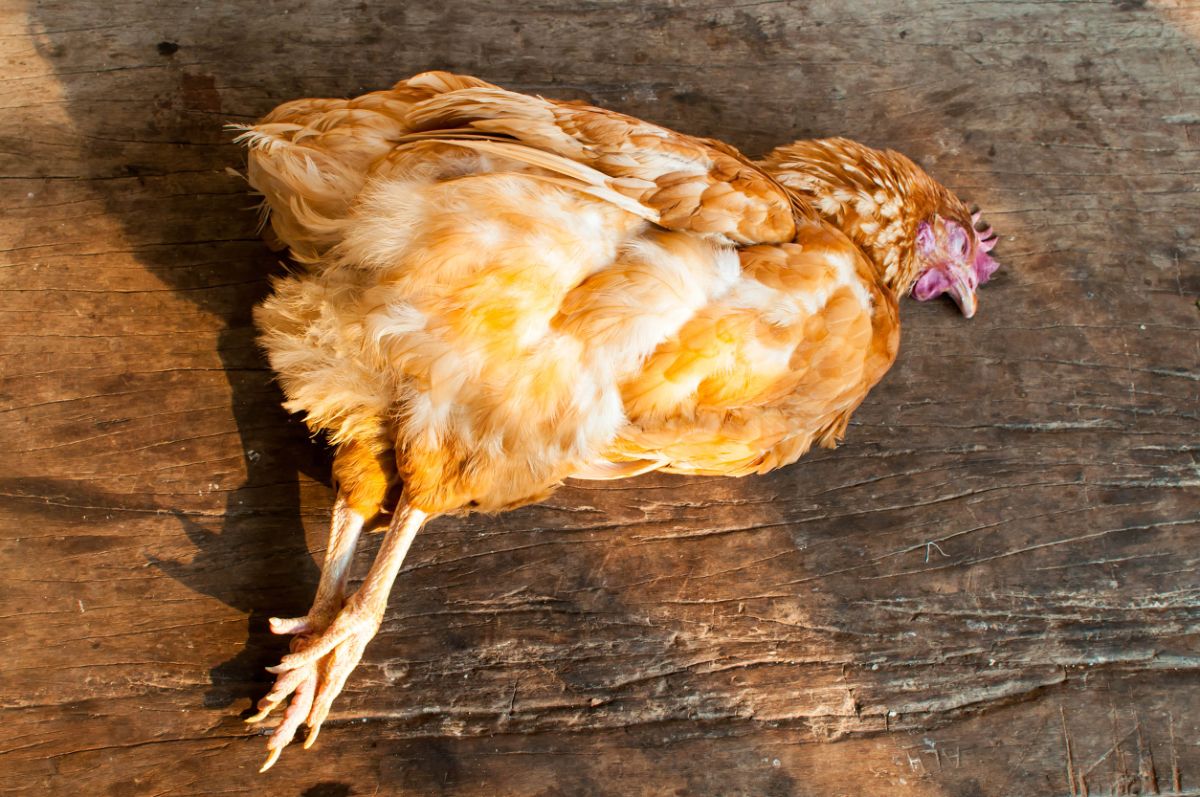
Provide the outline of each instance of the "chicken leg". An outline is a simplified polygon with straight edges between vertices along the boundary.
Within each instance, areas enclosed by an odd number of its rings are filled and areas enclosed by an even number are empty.
[[[365,519],[361,514],[352,510],[345,494],[339,491],[332,513],[331,529],[319,584],[313,606],[305,616],[293,618],[270,618],[272,634],[295,634],[291,644],[291,652],[297,652],[306,648],[314,635],[327,629],[343,605],[348,572]],[[252,724],[262,721],[295,689],[295,696],[286,710],[282,721],[270,738],[268,746],[275,757],[289,743],[300,724],[308,717],[318,680],[317,667],[310,667],[277,680],[271,691],[257,703],[258,712],[245,721]]]
[[[426,512],[408,505],[402,500],[393,518],[376,558],[358,591],[341,606],[341,592],[344,588],[345,573],[362,520],[348,520],[336,542],[332,536],[316,603],[308,616],[287,620],[271,620],[274,633],[298,633],[290,652],[277,666],[266,669],[278,676],[273,689],[259,703],[260,712],[246,721],[259,722],[291,694],[292,700],[285,712],[283,721],[268,740],[268,757],[260,771],[265,771],[273,765],[302,722],[309,728],[303,747],[307,749],[315,742],[333,701],[342,689],[348,676],[360,660],[363,650],[380,626],[392,585],[415,536],[428,517]]]

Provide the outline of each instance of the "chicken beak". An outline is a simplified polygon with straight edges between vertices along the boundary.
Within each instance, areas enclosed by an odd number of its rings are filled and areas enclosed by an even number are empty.
[[[959,308],[963,316],[968,319],[972,318],[975,314],[977,309],[977,301],[975,281],[969,278],[968,274],[957,268],[951,268],[946,270],[952,279],[948,292]]]

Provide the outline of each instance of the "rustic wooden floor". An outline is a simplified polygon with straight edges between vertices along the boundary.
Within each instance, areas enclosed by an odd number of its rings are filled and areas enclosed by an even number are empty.
[[[111,795],[1012,795],[1200,794],[1200,306],[1200,8],[1183,2],[845,3],[521,0],[517,2],[287,3],[264,0],[101,3],[5,0],[0,21],[0,344],[2,355],[0,793]],[[250,120],[293,96],[356,94],[433,66],[470,72],[517,89],[588,100],[757,151],[797,137],[844,134],[905,151],[986,212],[1003,234],[1001,275],[983,291],[980,317],[966,323],[946,304],[906,307],[901,361],[858,414],[846,445],[766,477],[736,481],[650,476],[627,483],[569,486],[545,504],[494,518],[437,521],[417,540],[383,626],[314,750],[289,749],[271,773],[257,776],[264,740],[241,723],[284,645],[264,630],[268,615],[302,613],[312,597],[331,499],[326,455],[285,412],[253,339],[249,312],[280,265],[259,240],[224,122]]]

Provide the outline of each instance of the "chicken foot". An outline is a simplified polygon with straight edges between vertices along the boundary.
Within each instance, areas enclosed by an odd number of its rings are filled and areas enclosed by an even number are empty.
[[[326,560],[327,565],[313,609],[306,617],[271,622],[273,633],[302,633],[293,641],[292,650],[277,666],[266,668],[278,677],[272,691],[259,702],[260,712],[246,721],[259,722],[290,695],[292,700],[285,712],[283,721],[268,740],[268,757],[260,771],[265,771],[273,765],[302,722],[309,727],[303,746],[306,750],[314,743],[333,702],[380,626],[391,588],[415,535],[428,517],[426,512],[403,504],[395,513],[376,558],[358,591],[341,606],[346,572],[362,522],[358,520],[353,533],[331,538]]]

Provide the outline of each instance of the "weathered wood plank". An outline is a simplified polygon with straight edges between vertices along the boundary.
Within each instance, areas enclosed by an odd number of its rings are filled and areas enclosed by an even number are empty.
[[[376,6],[128,2],[109,9],[67,2],[9,3],[0,16],[0,397],[0,432],[9,443],[0,473],[0,639],[7,654],[0,683],[0,789],[7,793],[168,794],[273,793],[994,795],[1200,793],[1199,555],[1200,181],[1200,9],[1181,3],[671,3],[451,2]],[[278,407],[279,395],[254,345],[248,312],[280,265],[259,241],[223,122],[251,119],[292,96],[354,94],[433,66],[472,72],[517,89],[582,98],[757,151],[800,136],[843,134],[906,151],[983,208],[1002,234],[1003,272],[982,292],[980,317],[966,324],[946,306],[906,305],[901,361],[856,417],[846,445],[769,476],[735,481],[652,476],[621,484],[572,484],[546,503],[502,516],[435,521],[416,543],[383,627],[313,751],[290,750],[270,776],[254,776],[263,746],[237,719],[264,690],[282,645],[265,633],[266,616],[303,611],[311,598],[329,507],[326,454]]]

